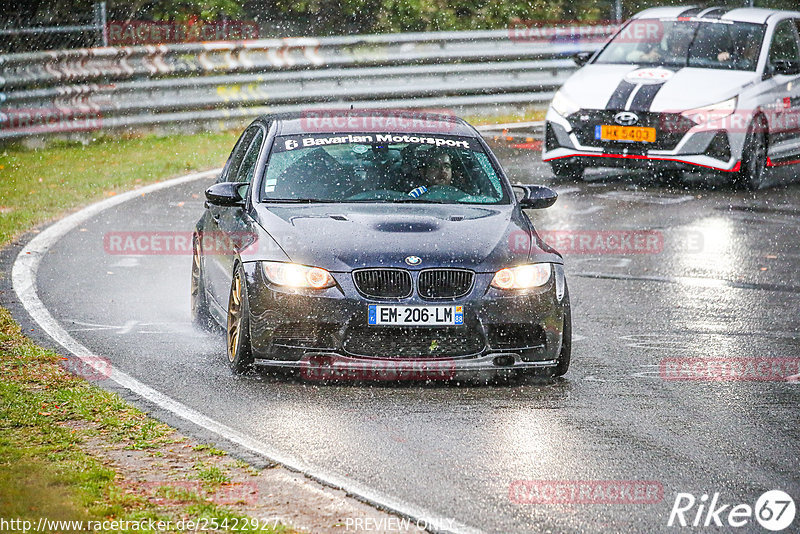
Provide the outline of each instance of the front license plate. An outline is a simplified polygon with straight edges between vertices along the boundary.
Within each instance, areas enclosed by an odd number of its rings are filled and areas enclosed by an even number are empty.
[[[595,139],[604,140],[629,141],[638,142],[655,142],[656,138],[656,129],[649,127],[619,126],[611,125],[599,125],[595,127]]]
[[[406,306],[384,305],[368,305],[368,325],[404,325],[408,326],[421,325],[463,325],[463,306]]]

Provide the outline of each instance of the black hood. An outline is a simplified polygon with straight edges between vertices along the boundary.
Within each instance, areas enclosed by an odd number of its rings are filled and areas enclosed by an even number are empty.
[[[422,261],[416,268],[440,267],[460,267],[480,272],[494,272],[501,268],[531,261],[561,262],[560,256],[534,238],[534,247],[530,247],[530,224],[514,205],[477,206],[473,205],[387,204],[317,204],[255,205],[255,215],[257,221],[273,238],[293,263],[322,267],[333,272],[345,272],[364,267],[410,267],[404,262],[407,256],[418,256]]]

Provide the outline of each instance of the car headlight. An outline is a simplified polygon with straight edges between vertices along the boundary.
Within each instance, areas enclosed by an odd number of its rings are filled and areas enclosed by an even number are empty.
[[[548,282],[551,276],[552,268],[550,263],[539,263],[526,265],[510,268],[505,268],[496,272],[490,285],[496,288],[505,290],[512,289],[526,289],[543,286]]]
[[[573,102],[562,90],[558,90],[555,94],[551,104],[552,109],[561,116],[566,117],[580,110],[578,105]]]
[[[261,262],[264,274],[270,282],[276,285],[298,288],[321,289],[332,287],[335,285],[335,281],[328,271],[322,268],[305,266],[296,264],[266,261]]]
[[[700,124],[727,117],[735,112],[737,104],[737,96],[733,98],[717,103],[685,111],[681,114]]]

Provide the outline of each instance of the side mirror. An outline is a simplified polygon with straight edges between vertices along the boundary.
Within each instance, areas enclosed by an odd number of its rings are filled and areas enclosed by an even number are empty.
[[[592,52],[578,52],[572,56],[573,61],[580,67],[581,67],[588,63],[594,53]]]
[[[788,60],[776,60],[772,65],[772,69],[773,73],[777,74],[788,75],[795,75],[800,74],[800,61]]]
[[[542,209],[550,207],[556,202],[558,195],[555,191],[548,187],[539,185],[516,185],[514,190],[521,190],[523,193],[519,200],[520,206],[524,209]]]
[[[220,206],[240,206],[244,205],[244,200],[240,193],[240,189],[244,184],[236,182],[221,182],[213,185],[205,191],[205,195],[208,202],[213,205]]]

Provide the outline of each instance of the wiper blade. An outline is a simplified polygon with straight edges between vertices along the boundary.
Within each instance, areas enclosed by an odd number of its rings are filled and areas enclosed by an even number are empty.
[[[266,199],[262,199],[262,202],[267,203],[332,203],[341,202],[340,200],[328,199],[276,199],[268,198]]]
[[[421,203],[440,204],[444,204],[445,202],[437,200],[428,200],[417,198],[412,198],[381,199],[355,199],[339,201],[345,203]]]
[[[445,202],[437,200],[430,200],[415,198],[379,199],[319,199],[271,199],[262,199],[262,203],[291,203],[295,204],[310,203],[418,203],[441,204],[445,204]]]

